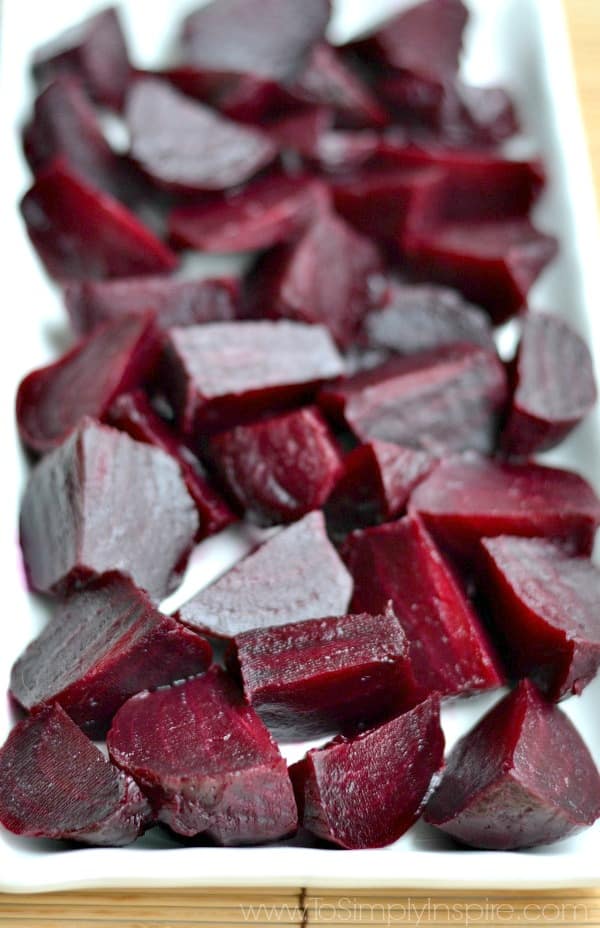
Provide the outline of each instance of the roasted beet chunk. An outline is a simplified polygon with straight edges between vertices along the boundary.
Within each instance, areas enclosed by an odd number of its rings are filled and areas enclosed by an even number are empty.
[[[341,455],[325,421],[316,409],[307,408],[245,426],[241,426],[217,436],[210,443],[211,458],[233,499],[247,515],[260,524],[272,524],[294,521],[314,509],[319,509],[327,498],[341,470]]]
[[[206,640],[158,612],[146,595],[124,575],[115,572],[104,575],[82,590],[72,593],[58,606],[52,619],[13,666],[10,686],[11,694],[25,709],[34,710],[45,704],[59,703],[75,722],[91,734],[105,734],[117,709],[130,697],[140,691],[177,681],[205,670],[211,662],[211,650]]]
[[[444,738],[439,721],[439,703],[431,698],[410,711],[353,739],[337,738],[322,748],[310,750],[304,759],[290,768],[300,814],[301,824],[320,838],[347,849],[375,848],[390,844],[402,836],[418,819],[443,766]]]
[[[57,704],[42,709],[17,725],[0,751],[0,778],[2,785],[0,796],[0,823],[16,835],[71,840],[91,845],[120,846],[133,842],[151,822],[151,809],[134,780],[116,769]]]
[[[282,838],[297,830],[297,812],[285,762],[265,726],[222,670],[214,668],[203,676],[171,688],[141,693],[129,700],[117,713],[107,739],[111,759],[137,780],[149,797],[159,819],[179,834],[191,836],[204,832],[223,845],[255,844]]]
[[[29,580],[33,588],[42,591],[63,592],[109,570],[119,570],[128,575],[155,599],[161,599],[173,587],[183,569],[198,526],[194,503],[186,489],[177,464],[164,451],[134,441],[127,435],[85,419],[82,426],[62,445],[47,454],[31,473],[24,496],[21,513],[21,543]]]
[[[406,638],[393,611],[389,610],[385,615],[350,615],[304,621],[276,627],[251,630],[235,637],[231,662],[241,673],[246,697],[277,738],[302,740],[315,735],[331,733],[343,728],[375,723],[407,709],[419,701],[419,691],[412,674]]]
[[[500,535],[535,536],[562,541],[574,553],[590,554],[600,517],[600,501],[591,486],[579,475],[565,470],[533,464],[505,464],[470,454],[443,461],[414,492],[409,508],[421,514],[430,529],[441,544],[461,559],[469,560],[478,551],[478,541],[483,537],[494,537]]]
[[[266,134],[234,123],[207,107],[184,96],[164,82],[148,78],[137,81],[128,94],[126,116],[131,138],[131,156],[154,182],[173,191],[223,190],[246,181],[274,159],[278,149]]]
[[[441,785],[429,803],[425,815],[426,820],[466,845],[484,849],[507,850],[550,843],[574,834],[591,825],[600,815],[600,776],[587,748],[573,725],[560,709],[544,700],[531,682],[523,681],[516,689],[489,712],[477,726],[459,742],[450,755]]]
[[[449,695],[499,687],[503,681],[497,660],[487,636],[474,611],[446,562],[420,520],[407,516],[401,521],[353,533],[346,542],[344,556],[354,580],[355,587],[351,607],[356,612],[379,613],[391,601],[410,643],[410,656],[417,681],[428,691]]]
[[[21,202],[21,210],[30,239],[50,275],[59,279],[120,277],[150,273],[167,273],[177,266],[177,257],[128,210],[115,199],[88,184],[59,159],[40,174]]]
[[[314,512],[278,533],[210,586],[200,592],[183,606],[178,615],[185,624],[218,638],[229,638],[253,628],[273,626],[329,615],[342,615],[346,613],[352,592],[352,580],[326,534],[323,517],[320,512]]]
[[[515,366],[515,390],[508,418],[502,438],[502,446],[508,455],[526,457],[536,452],[550,449],[559,443],[591,410],[597,399],[597,393],[592,359],[587,345],[567,324],[556,318],[542,312],[526,316]]]
[[[485,571],[480,582],[496,620],[497,632],[504,644],[508,665],[515,676],[530,676],[550,699],[557,700],[571,693],[580,693],[595,675],[600,664],[600,618],[598,614],[600,599],[600,570],[585,557],[569,557],[558,547],[544,540],[501,536],[482,540]]]
[[[60,445],[79,424],[84,415],[102,419],[117,395],[144,382],[154,367],[160,350],[151,315],[135,317],[126,317],[119,321],[107,324],[80,341],[57,362],[32,372],[20,383],[16,403],[17,422],[22,440],[30,448],[39,452],[45,452]]]

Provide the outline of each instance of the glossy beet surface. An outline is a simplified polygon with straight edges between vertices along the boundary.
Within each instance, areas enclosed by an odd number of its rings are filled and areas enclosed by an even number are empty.
[[[594,822],[600,815],[600,777],[588,750],[570,721],[555,705],[545,702],[531,682],[525,681],[491,711],[451,752],[441,785],[426,809],[426,820],[465,844],[479,848],[506,850],[547,844],[576,833]]]
[[[63,592],[109,570],[117,569],[131,576],[138,586],[158,600],[171,590],[182,572],[198,526],[195,504],[187,491],[176,462],[162,450],[134,441],[128,435],[85,419],[83,424],[66,442],[46,455],[30,474],[22,504],[20,522],[21,542],[29,583],[36,590]]]
[[[244,559],[209,587],[201,591],[180,609],[178,616],[185,624],[219,638],[230,638],[250,629],[277,625],[330,615],[346,614],[352,591],[352,580],[327,536],[322,513],[314,512],[281,531]]]
[[[139,782],[150,799],[159,820],[168,825],[177,833],[189,836],[206,833],[223,845],[254,844],[279,839],[295,831],[297,824],[297,812],[285,762],[265,726],[223,671],[215,667],[205,675],[176,686],[151,693],[143,692],[129,700],[118,712],[108,736],[110,758]]]
[[[338,737],[323,748],[310,750],[304,759],[290,768],[299,808],[301,824],[320,838],[344,848],[353,849],[382,847],[393,842],[412,826],[419,816],[443,766],[444,737],[439,722],[439,704],[431,697],[412,710],[351,740]]]
[[[151,822],[151,812],[148,803],[133,779],[117,770],[65,713],[59,705],[46,707],[15,726],[0,752],[0,778],[3,786],[0,795],[0,823],[10,831],[21,836],[65,839],[98,846],[121,846],[133,842]]]
[[[131,580],[118,573],[107,573],[82,590],[71,594],[59,604],[51,620],[13,666],[10,687],[11,695],[30,712],[44,704],[59,703],[75,722],[91,734],[104,734],[115,712],[127,699],[142,689],[151,689],[204,671],[211,662],[211,650],[206,640],[184,628],[175,621],[157,611],[147,596],[134,585]]]

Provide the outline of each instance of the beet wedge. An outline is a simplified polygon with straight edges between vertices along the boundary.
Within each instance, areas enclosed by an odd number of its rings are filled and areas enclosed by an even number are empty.
[[[345,615],[352,592],[351,578],[326,534],[323,515],[314,511],[278,533],[207,588],[199,592],[180,609],[178,617],[183,623],[212,637],[227,639],[253,628],[273,626],[329,615]]]
[[[158,819],[177,833],[189,836],[206,833],[219,843],[226,845],[255,844],[280,839],[294,832],[297,826],[297,812],[285,762],[266,728],[223,671],[215,667],[204,675],[174,687],[139,694],[127,702],[117,713],[107,739],[111,759],[139,782],[149,797]]]
[[[509,850],[548,844],[574,834],[591,825],[600,815],[600,776],[586,746],[568,718],[555,705],[545,702],[531,681],[522,681],[516,689],[498,704],[457,745],[450,754],[441,784],[426,808],[425,819],[464,844],[482,849]]]
[[[26,837],[64,839],[97,846],[122,846],[132,843],[152,822],[152,814],[148,803],[133,779],[115,768],[57,704],[43,708],[15,726],[0,752],[0,777],[3,787],[0,796],[0,823],[12,833]]]
[[[439,721],[439,702],[434,698],[430,698],[409,712],[351,739],[338,737],[322,748],[310,750],[304,759],[290,768],[300,814],[300,822],[308,830],[323,840],[347,849],[361,849],[381,847],[398,840],[417,820],[438,780],[443,764],[444,738]]]

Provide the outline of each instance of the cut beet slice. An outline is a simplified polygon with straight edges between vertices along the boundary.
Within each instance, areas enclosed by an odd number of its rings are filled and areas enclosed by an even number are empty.
[[[212,486],[199,460],[179,439],[175,432],[160,417],[154,410],[143,391],[135,391],[120,396],[111,406],[107,417],[108,423],[126,432],[134,439],[161,449],[170,455],[178,464],[187,489],[196,506],[200,520],[200,524],[196,537],[197,541],[220,531],[235,521],[237,517],[218,491]]]
[[[177,616],[187,625],[217,638],[229,638],[253,628],[274,626],[323,616],[346,614],[352,591],[351,578],[326,534],[323,516],[317,511],[281,531],[207,588],[201,591],[181,608]]]
[[[71,594],[58,607],[50,622],[16,662],[11,673],[10,692],[20,705],[30,711],[38,709],[44,704],[59,703],[76,723],[90,734],[101,735],[106,732],[117,709],[129,698],[143,689],[151,689],[200,673],[211,663],[211,650],[207,641],[156,610],[147,596],[123,575],[113,572],[104,575],[82,590]]]
[[[277,153],[277,147],[267,134],[232,122],[202,104],[182,95],[168,84],[159,80],[147,78],[137,81],[128,94],[126,110],[126,118],[131,137],[131,157],[155,183],[175,192],[222,190],[243,183],[272,161]]]
[[[173,588],[184,568],[198,525],[194,503],[187,491],[176,462],[162,450],[134,441],[126,434],[85,419],[82,426],[62,445],[47,454],[30,474],[21,509],[21,541],[28,578],[33,588],[42,591],[64,592],[110,570],[119,570],[131,576],[136,584],[158,600]]]
[[[569,325],[554,317],[543,313],[526,315],[514,371],[515,390],[502,438],[502,447],[508,455],[526,457],[536,452],[547,450],[559,444],[592,409],[597,399],[597,392],[592,359],[588,347]]]
[[[441,785],[429,803],[425,815],[427,821],[467,845],[485,849],[508,850],[547,844],[574,834],[591,825],[600,815],[600,776],[589,751],[571,722],[555,705],[545,702],[531,682],[525,681],[488,713],[473,730],[460,741],[450,754]]]
[[[302,824],[308,830],[324,840],[348,849],[374,848],[393,843],[412,826],[420,815],[443,767],[444,738],[439,719],[439,703],[434,699],[429,699],[412,710],[351,740],[339,737],[322,748],[309,751],[305,758],[290,768]]]
[[[21,202],[21,210],[30,238],[49,274],[59,279],[121,277],[139,274],[157,274],[172,271],[178,263],[175,255],[121,203],[87,183],[68,168],[67,164],[59,159],[39,175]]]
[[[265,726],[223,671],[215,667],[203,676],[177,686],[149,693],[144,691],[130,700],[118,711],[108,737],[110,758],[139,782],[150,799],[159,819],[179,834],[191,836],[204,832],[223,845],[255,844],[282,838],[294,832],[297,826],[297,812],[285,762]]]
[[[428,692],[437,692],[444,696],[494,688],[502,685],[503,677],[496,657],[482,625],[447,564],[420,520],[414,517],[406,517],[400,521],[352,533],[346,542],[343,553],[354,580],[355,587],[351,607],[356,612],[380,613],[390,600],[410,643],[410,656],[417,681]]]
[[[533,464],[511,464],[492,461],[471,453],[442,462],[414,492],[409,508],[421,514],[438,541],[460,558],[469,561],[477,552],[480,538],[502,535],[535,536],[562,541],[574,553],[590,554],[596,530],[600,522],[600,501],[591,486],[579,475],[565,470]]]
[[[147,801],[133,779],[116,769],[58,705],[44,708],[15,726],[0,752],[0,777],[3,788],[0,794],[0,823],[14,834],[28,837],[65,839],[98,846],[121,846],[131,843],[152,823],[151,811]]]
[[[330,130],[321,134],[314,159],[318,167],[323,171],[333,173],[340,173],[357,170],[375,154],[378,148],[379,140],[378,133],[366,130],[358,131]]]
[[[584,557],[569,557],[557,546],[542,540],[501,536],[493,539],[483,539],[484,571],[481,585],[494,615],[498,634],[502,639],[506,651],[508,664],[515,675],[532,677],[549,698],[557,700],[571,693],[579,694],[595,675],[600,665],[600,619],[597,612],[600,599],[600,570]]]
[[[321,507],[329,495],[342,467],[341,454],[325,421],[317,409],[307,408],[245,426],[241,426],[217,436],[210,442],[210,454],[225,487],[245,514],[258,524],[269,525],[297,520],[310,511]]]
[[[284,152],[291,152],[310,160],[318,160],[320,142],[324,134],[332,129],[333,123],[333,113],[329,108],[315,105],[307,105],[300,107],[295,107],[290,114],[284,109],[283,114],[277,113],[275,118],[266,127],[269,133]]]
[[[19,385],[16,402],[16,414],[20,436],[28,447],[38,452],[45,452],[60,445],[77,427],[84,416],[101,419],[117,395],[142,383],[149,377],[159,356],[160,347],[151,313],[144,316],[128,317],[104,325],[80,341],[58,361],[30,373]]]
[[[121,109],[131,72],[126,44],[116,9],[109,7],[86,19],[36,50],[32,66],[34,77],[38,83],[43,84],[61,75],[73,75],[81,80],[90,96],[98,103],[117,109]]]
[[[240,672],[246,697],[277,738],[298,740],[375,723],[396,715],[417,703],[422,696],[413,677],[406,638],[392,609],[382,615],[350,615],[304,621],[271,628],[259,628],[235,636],[230,661],[233,668]]]
[[[164,381],[184,432],[223,429],[249,419],[261,412],[287,406],[312,396],[321,382],[339,375],[343,369],[343,363],[326,330],[320,326],[309,326],[287,321],[271,322],[263,321],[213,324],[170,329],[164,366]]]

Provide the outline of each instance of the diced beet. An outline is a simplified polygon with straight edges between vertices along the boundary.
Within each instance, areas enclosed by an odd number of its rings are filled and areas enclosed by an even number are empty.
[[[225,500],[211,484],[199,460],[179,439],[175,432],[155,412],[145,394],[140,390],[123,394],[112,404],[107,417],[108,423],[127,433],[134,439],[161,449],[170,455],[178,464],[187,489],[196,506],[200,521],[196,539],[198,541],[222,530],[236,520],[236,516]]]
[[[46,455],[31,472],[22,504],[20,529],[23,554],[29,581],[35,590],[63,593],[109,570],[120,570],[158,601],[171,590],[183,571],[198,525],[194,503],[187,491],[176,462],[162,450],[134,441],[127,435],[87,419],[66,442]]]
[[[497,631],[503,642],[509,665],[515,675],[532,677],[549,698],[557,700],[571,693],[579,694],[595,675],[600,665],[600,617],[597,612],[600,599],[600,570],[584,557],[569,557],[556,545],[542,540],[502,536],[482,541],[485,571],[481,581],[483,589],[496,621]]]
[[[443,461],[424,482],[419,485],[412,496],[409,509],[420,514],[440,543],[458,557],[469,561],[477,552],[480,538],[500,535],[535,536],[561,541],[574,553],[590,554],[600,517],[600,501],[591,486],[579,475],[565,470],[530,463],[514,464],[489,460],[472,453]]]
[[[58,361],[30,373],[19,385],[16,402],[16,415],[20,435],[26,446],[38,452],[45,452],[58,446],[76,429],[84,416],[100,419],[105,415],[116,396],[143,383],[151,373],[159,356],[160,346],[151,313],[144,316],[128,316],[114,322],[107,323],[82,339]]]
[[[105,574],[80,591],[73,592],[59,604],[51,620],[12,667],[10,692],[20,705],[32,712],[46,704],[59,703],[76,723],[91,735],[101,735],[106,732],[117,709],[129,698],[143,689],[152,689],[200,673],[211,664],[211,649],[207,641],[156,610],[149,598],[125,576],[114,572]]]
[[[253,628],[273,626],[330,615],[346,614],[352,591],[351,578],[326,534],[323,515],[314,511],[278,533],[207,588],[199,592],[180,609],[178,616],[183,623],[216,638],[229,638]]]
[[[440,786],[427,806],[424,819],[466,845],[483,849],[510,850],[550,843],[574,834],[591,825],[600,815],[600,776],[589,751],[569,719],[553,704],[545,702],[531,681],[524,681],[497,705],[455,747],[448,758],[447,767]]]
[[[392,609],[381,615],[350,615],[302,621],[271,628],[260,628],[242,633],[234,638],[230,662],[232,667],[241,674],[246,698],[277,738],[300,740],[346,728],[356,729],[396,715],[417,703],[423,697],[413,677],[406,638]]]
[[[96,102],[118,110],[122,106],[131,73],[126,44],[116,9],[109,7],[86,19],[36,50],[32,66],[34,77],[39,84],[44,84],[63,74],[75,76],[82,81],[87,91]]]
[[[246,515],[259,524],[268,525],[297,520],[310,511],[323,505],[336,481],[342,466],[341,454],[325,421],[317,409],[305,408],[234,429],[217,435],[210,443],[210,457],[232,498]]]
[[[295,107],[290,113],[284,108],[283,115],[279,113],[265,127],[283,151],[292,152],[306,159],[318,161],[321,140],[325,133],[331,131],[333,124],[333,112],[327,107],[315,105],[307,105],[300,107]]]
[[[490,689],[503,685],[503,677],[496,657],[482,625],[452,572],[421,521],[412,515],[397,522],[355,532],[346,541],[343,554],[354,580],[355,587],[351,607],[353,611],[377,614],[391,601],[410,643],[410,657],[417,682],[428,692],[436,692],[444,696]]]
[[[458,119],[447,115],[446,119],[445,134],[450,137],[454,136],[457,141],[463,139],[470,144],[496,146],[516,135],[520,129],[519,118],[512,98],[504,88],[493,86],[480,87],[467,85],[458,80],[457,87],[458,105],[455,107]],[[453,125],[458,120],[458,127]]]
[[[412,710],[374,729],[367,731],[352,739],[338,737],[323,747],[310,750],[304,759],[289,768],[300,813],[300,822],[308,830],[324,840],[348,849],[377,848],[394,842],[412,826],[420,815],[443,768],[444,738],[439,719],[439,703],[431,697]]]
[[[3,787],[0,796],[0,823],[14,834],[28,837],[66,839],[97,846],[122,846],[133,842],[151,823],[151,811],[148,803],[133,779],[115,768],[57,704],[42,709],[15,726],[0,752],[0,779]]]
[[[178,263],[175,255],[121,203],[87,183],[69,169],[67,164],[59,159],[39,175],[21,202],[21,210],[30,238],[49,274],[59,279],[121,277],[138,274],[165,273],[173,270]]]
[[[525,318],[518,353],[514,367],[515,390],[502,437],[502,448],[508,455],[526,457],[536,452],[547,450],[559,444],[592,409],[597,399],[597,392],[592,358],[585,342],[562,320],[544,313],[530,313]]]
[[[288,321],[272,322],[253,322],[223,323],[170,329],[165,361],[164,380],[184,433],[221,429],[249,420],[262,411],[280,408],[311,396],[322,381],[338,376],[343,370],[342,360],[325,329],[320,326],[310,326]]]
[[[126,118],[131,138],[131,157],[155,183],[169,190],[182,193],[209,190],[223,190],[243,183],[272,161],[277,153],[277,147],[267,134],[235,123],[225,118],[212,109],[181,94],[166,83],[156,79],[148,78],[136,81],[128,95],[126,109]]]
[[[215,667],[204,675],[176,686],[134,696],[117,713],[107,739],[111,759],[138,781],[150,799],[158,818],[176,832],[188,836],[206,833],[222,845],[253,844],[276,840],[295,832],[297,825],[297,812],[285,762],[265,726],[223,671]]]
[[[367,130],[359,131],[331,130],[323,133],[319,139],[315,159],[318,167],[323,171],[333,173],[339,173],[357,170],[374,155],[378,148],[379,140],[377,132]]]

